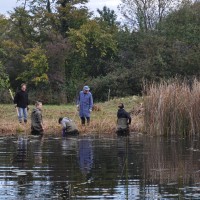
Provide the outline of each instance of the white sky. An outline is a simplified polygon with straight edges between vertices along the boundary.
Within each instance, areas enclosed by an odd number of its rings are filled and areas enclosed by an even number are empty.
[[[88,7],[91,11],[96,11],[97,8],[101,9],[106,5],[107,7],[116,11],[117,14],[118,11],[117,6],[119,5],[121,1],[119,0],[89,0]],[[0,14],[5,14],[9,11],[12,11],[14,7],[15,7],[20,4],[18,3],[17,5],[17,0],[0,0]]]

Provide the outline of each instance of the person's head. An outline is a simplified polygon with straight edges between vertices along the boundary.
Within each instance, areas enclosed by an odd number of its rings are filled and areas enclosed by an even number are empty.
[[[21,89],[22,91],[26,91],[27,85],[24,83],[21,84]]]
[[[88,87],[90,86],[84,86],[83,89],[84,94],[85,93],[89,93],[90,88]]]
[[[119,103],[118,108],[123,109],[124,108],[124,104],[123,103]]]
[[[61,124],[61,122],[63,119],[61,116],[58,121],[59,124]]]
[[[37,109],[42,110],[42,102],[38,101],[37,100],[35,104],[36,108],[39,108]]]

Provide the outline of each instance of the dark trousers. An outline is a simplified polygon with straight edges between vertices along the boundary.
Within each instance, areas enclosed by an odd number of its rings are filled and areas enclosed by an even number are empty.
[[[32,128],[31,133],[33,135],[43,135],[44,132],[43,131],[33,130]]]
[[[123,136],[130,135],[130,131],[128,126],[127,128],[123,129],[121,128],[117,129],[116,133],[117,133],[118,136]]]
[[[64,137],[67,136],[72,136],[79,135],[79,131],[78,130],[70,131],[72,132],[67,132],[66,129],[63,131],[63,135]]]
[[[85,121],[87,120],[87,123],[89,126],[90,122],[90,117],[86,117],[85,119],[85,117],[81,117],[81,124],[84,125],[85,125]]]

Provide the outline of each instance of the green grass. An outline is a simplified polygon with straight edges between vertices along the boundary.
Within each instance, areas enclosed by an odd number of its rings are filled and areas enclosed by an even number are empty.
[[[56,133],[60,134],[61,130],[61,126],[58,123],[58,118],[66,116],[71,118],[75,121],[79,128],[80,132],[85,134],[87,133],[112,134],[115,132],[116,124],[116,119],[117,121],[116,115],[119,102],[123,102],[125,106],[125,109],[129,112],[141,102],[141,98],[136,96],[121,98],[111,100],[108,102],[95,104],[99,111],[93,111],[91,115],[91,123],[89,127],[83,128],[80,123],[80,118],[79,120],[78,112],[76,109],[76,105],[69,104],[65,105],[43,105],[43,118],[46,129],[45,130],[45,134],[56,134]],[[30,116],[32,109],[35,107],[30,105],[28,125],[20,125],[18,122],[16,108],[15,110],[14,105],[1,104],[0,107],[1,116],[0,125],[0,132],[2,135],[9,134],[15,134],[18,132],[25,132],[30,133]],[[134,125],[134,121],[131,129],[135,130]]]

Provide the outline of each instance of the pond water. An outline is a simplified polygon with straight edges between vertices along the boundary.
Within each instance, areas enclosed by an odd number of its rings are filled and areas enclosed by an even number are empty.
[[[129,137],[119,138],[115,136],[84,136],[68,138],[45,137],[41,138],[20,136],[21,137],[0,137],[0,199],[24,200],[29,199],[111,199],[119,200],[131,199],[200,199],[200,146],[198,138],[188,139],[156,137],[150,137],[139,135],[133,135]]]

